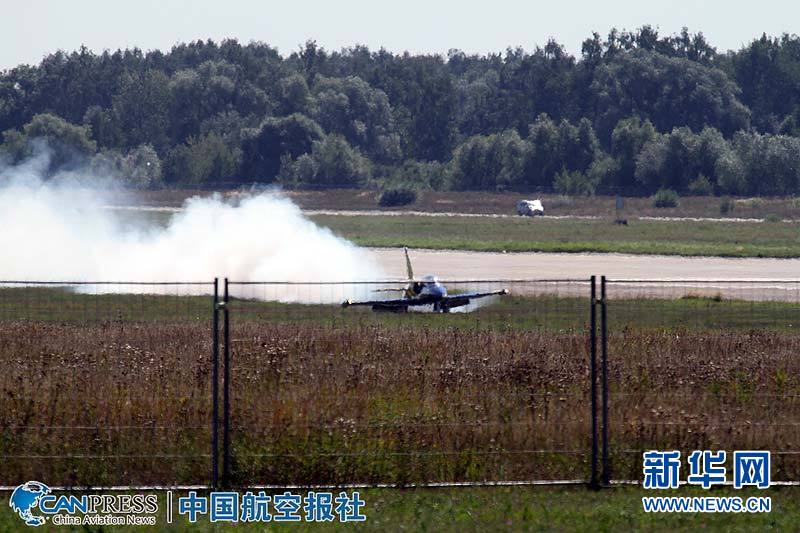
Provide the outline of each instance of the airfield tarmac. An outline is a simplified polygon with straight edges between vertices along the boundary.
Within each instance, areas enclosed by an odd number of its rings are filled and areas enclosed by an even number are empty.
[[[611,279],[724,279],[751,280],[800,279],[800,259],[691,257],[674,256],[576,253],[508,253],[413,249],[410,253],[416,274],[435,273],[444,279],[540,279],[587,278],[592,275],[605,275]],[[389,275],[401,277],[405,276],[405,265],[402,249],[373,248],[368,250]]]
[[[588,279],[592,274],[605,276],[610,280],[669,280],[669,283],[613,283],[609,297],[646,296],[650,297],[711,296],[751,300],[800,301],[800,259],[694,257],[610,254],[505,253],[413,249],[410,253],[416,275],[437,274],[441,280],[501,280]],[[376,249],[367,250],[390,277],[405,278],[405,264],[401,249]],[[518,284],[515,292],[543,292],[543,286],[534,284]],[[572,289],[563,284],[558,287],[559,293],[585,290],[577,286]]]

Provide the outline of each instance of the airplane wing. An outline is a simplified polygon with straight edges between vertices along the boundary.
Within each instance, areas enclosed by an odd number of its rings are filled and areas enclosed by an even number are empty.
[[[413,298],[404,298],[380,300],[358,301],[347,300],[341,304],[343,307],[358,306],[376,306],[388,308],[395,307],[399,308],[404,307],[427,305],[429,305],[436,302],[436,298],[429,296],[420,296]]]
[[[392,292],[400,290],[405,291],[405,297],[392,299],[357,301],[347,300],[342,303],[342,307],[359,306],[372,306],[375,311],[383,310],[403,312],[407,311],[409,307],[428,305],[434,304],[434,311],[448,312],[453,308],[468,305],[471,300],[509,293],[506,289],[484,292],[475,292],[443,296],[439,294],[419,294],[425,283],[415,282],[413,270],[407,247],[404,247],[408,280],[408,284],[404,289],[386,288],[379,288],[372,292]],[[438,287],[435,277],[433,281]],[[440,293],[447,293],[443,289]]]
[[[372,290],[371,292],[375,293],[384,292],[402,292],[406,291],[406,287],[399,287],[397,288],[381,288]]]
[[[509,294],[507,289],[505,289],[486,292],[477,292],[457,294],[443,297],[441,301],[444,306],[452,308],[469,304],[471,300],[492,296]]]
[[[436,304],[440,304],[444,307],[451,308],[467,305],[472,300],[492,296],[508,294],[507,289],[502,289],[494,291],[466,293],[442,297],[438,297],[426,295],[422,295],[412,298],[406,298],[379,300],[357,301],[347,300],[341,304],[344,307],[357,306],[375,306],[383,308],[397,308],[418,306]]]

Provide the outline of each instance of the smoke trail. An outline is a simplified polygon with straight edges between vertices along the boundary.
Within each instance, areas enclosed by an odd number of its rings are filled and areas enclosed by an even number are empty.
[[[42,176],[49,163],[46,150],[20,165],[0,167],[0,248],[4,251],[0,265],[0,279],[92,281],[207,281],[216,276],[245,281],[348,281],[383,278],[379,268],[357,247],[304,218],[299,208],[287,199],[268,193],[244,199],[237,206],[226,203],[218,197],[188,199],[182,212],[175,214],[166,227],[132,227],[113,212],[103,209],[118,192],[96,186],[97,180],[83,173],[58,174],[47,180]],[[340,294],[330,296],[330,301],[339,300]],[[311,295],[316,302],[320,295]]]

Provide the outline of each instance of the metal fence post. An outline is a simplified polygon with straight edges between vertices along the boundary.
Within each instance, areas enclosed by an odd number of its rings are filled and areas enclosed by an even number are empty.
[[[593,488],[598,488],[598,453],[597,410],[597,376],[596,351],[596,276],[592,275],[590,279],[591,285],[590,320],[590,356],[591,402],[591,469],[590,486]]]
[[[218,456],[219,448],[218,433],[219,411],[218,393],[219,385],[219,307],[218,278],[214,278],[214,282],[212,324],[212,342],[211,381],[212,406],[211,429],[211,486],[216,489],[218,486]]]
[[[610,479],[608,446],[608,367],[607,346],[608,342],[607,335],[607,311],[606,288],[606,278],[603,274],[600,281],[601,291],[601,359],[602,421],[602,484],[609,485]]]
[[[223,385],[223,469],[222,480],[224,486],[229,486],[230,482],[230,340],[229,297],[229,282],[227,276],[224,280],[223,321],[224,319],[223,334],[223,354],[224,362]]]

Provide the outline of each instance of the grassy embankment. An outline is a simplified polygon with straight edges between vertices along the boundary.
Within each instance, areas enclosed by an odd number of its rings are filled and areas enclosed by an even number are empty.
[[[630,218],[627,226],[613,224],[611,216],[598,219],[572,219],[505,217],[495,218],[452,216],[433,217],[409,215],[394,216],[314,215],[311,220],[360,245],[372,247],[394,247],[406,245],[417,248],[520,252],[583,252],[738,257],[800,257],[800,222],[726,222],[683,220],[645,220]],[[140,212],[118,211],[119,215],[125,224],[147,224],[166,225],[172,214],[168,212]],[[654,214],[667,216],[684,214],[660,212]],[[703,210],[700,204],[689,213]],[[783,210],[790,210],[782,199]],[[642,208],[643,214],[651,214]]]
[[[800,224],[784,222],[719,222],[630,220],[627,226],[613,224],[610,220],[451,217],[318,215],[311,217],[315,222],[360,245],[374,247],[396,247],[405,245],[417,248],[520,252],[584,252],[739,257],[800,257]]]

